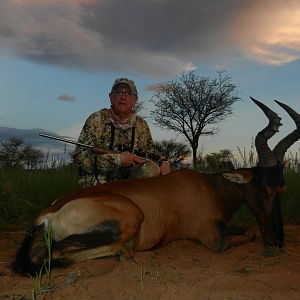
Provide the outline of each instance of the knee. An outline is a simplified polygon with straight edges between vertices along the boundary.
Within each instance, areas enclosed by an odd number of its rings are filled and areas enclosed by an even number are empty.
[[[152,161],[148,161],[140,165],[133,167],[130,173],[130,178],[139,178],[154,177],[160,175],[160,170],[159,165]]]

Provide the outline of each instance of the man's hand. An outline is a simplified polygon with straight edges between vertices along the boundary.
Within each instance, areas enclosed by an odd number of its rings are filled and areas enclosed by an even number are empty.
[[[141,157],[139,157],[127,151],[123,152],[121,152],[120,157],[121,161],[121,165],[124,167],[131,167],[136,165],[145,163],[147,160]]]
[[[165,175],[171,172],[171,170],[170,165],[168,161],[162,161],[160,167],[160,171],[161,175]]]

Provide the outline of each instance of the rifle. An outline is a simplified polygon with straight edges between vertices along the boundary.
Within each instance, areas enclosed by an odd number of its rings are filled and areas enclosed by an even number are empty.
[[[67,143],[91,149],[94,153],[99,154],[117,154],[122,152],[120,151],[108,150],[96,147],[82,143],[67,139],[55,136],[48,135],[46,134],[40,133],[39,136],[45,137],[51,139],[56,140]],[[151,161],[151,160],[141,156],[137,156],[137,155],[135,156],[146,161]]]

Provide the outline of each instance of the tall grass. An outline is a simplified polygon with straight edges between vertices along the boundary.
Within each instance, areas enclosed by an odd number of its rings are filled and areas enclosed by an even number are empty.
[[[286,189],[283,194],[282,204],[282,208],[284,220],[285,223],[295,223],[300,224],[300,202],[299,198],[300,194],[300,173],[289,170],[288,169],[285,173]]]
[[[58,168],[52,169],[26,170],[22,169],[0,169],[0,227],[11,225],[12,226],[21,226],[31,223],[42,209],[46,207],[51,203],[59,196],[78,187],[78,171],[74,166],[69,165]]]

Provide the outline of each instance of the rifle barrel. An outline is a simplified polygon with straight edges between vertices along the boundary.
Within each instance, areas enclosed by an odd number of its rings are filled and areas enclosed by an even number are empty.
[[[81,143],[71,140],[55,136],[48,135],[46,134],[40,133],[39,135],[43,137],[44,137],[56,140],[63,142],[72,144],[88,148],[94,148],[93,146]]]

